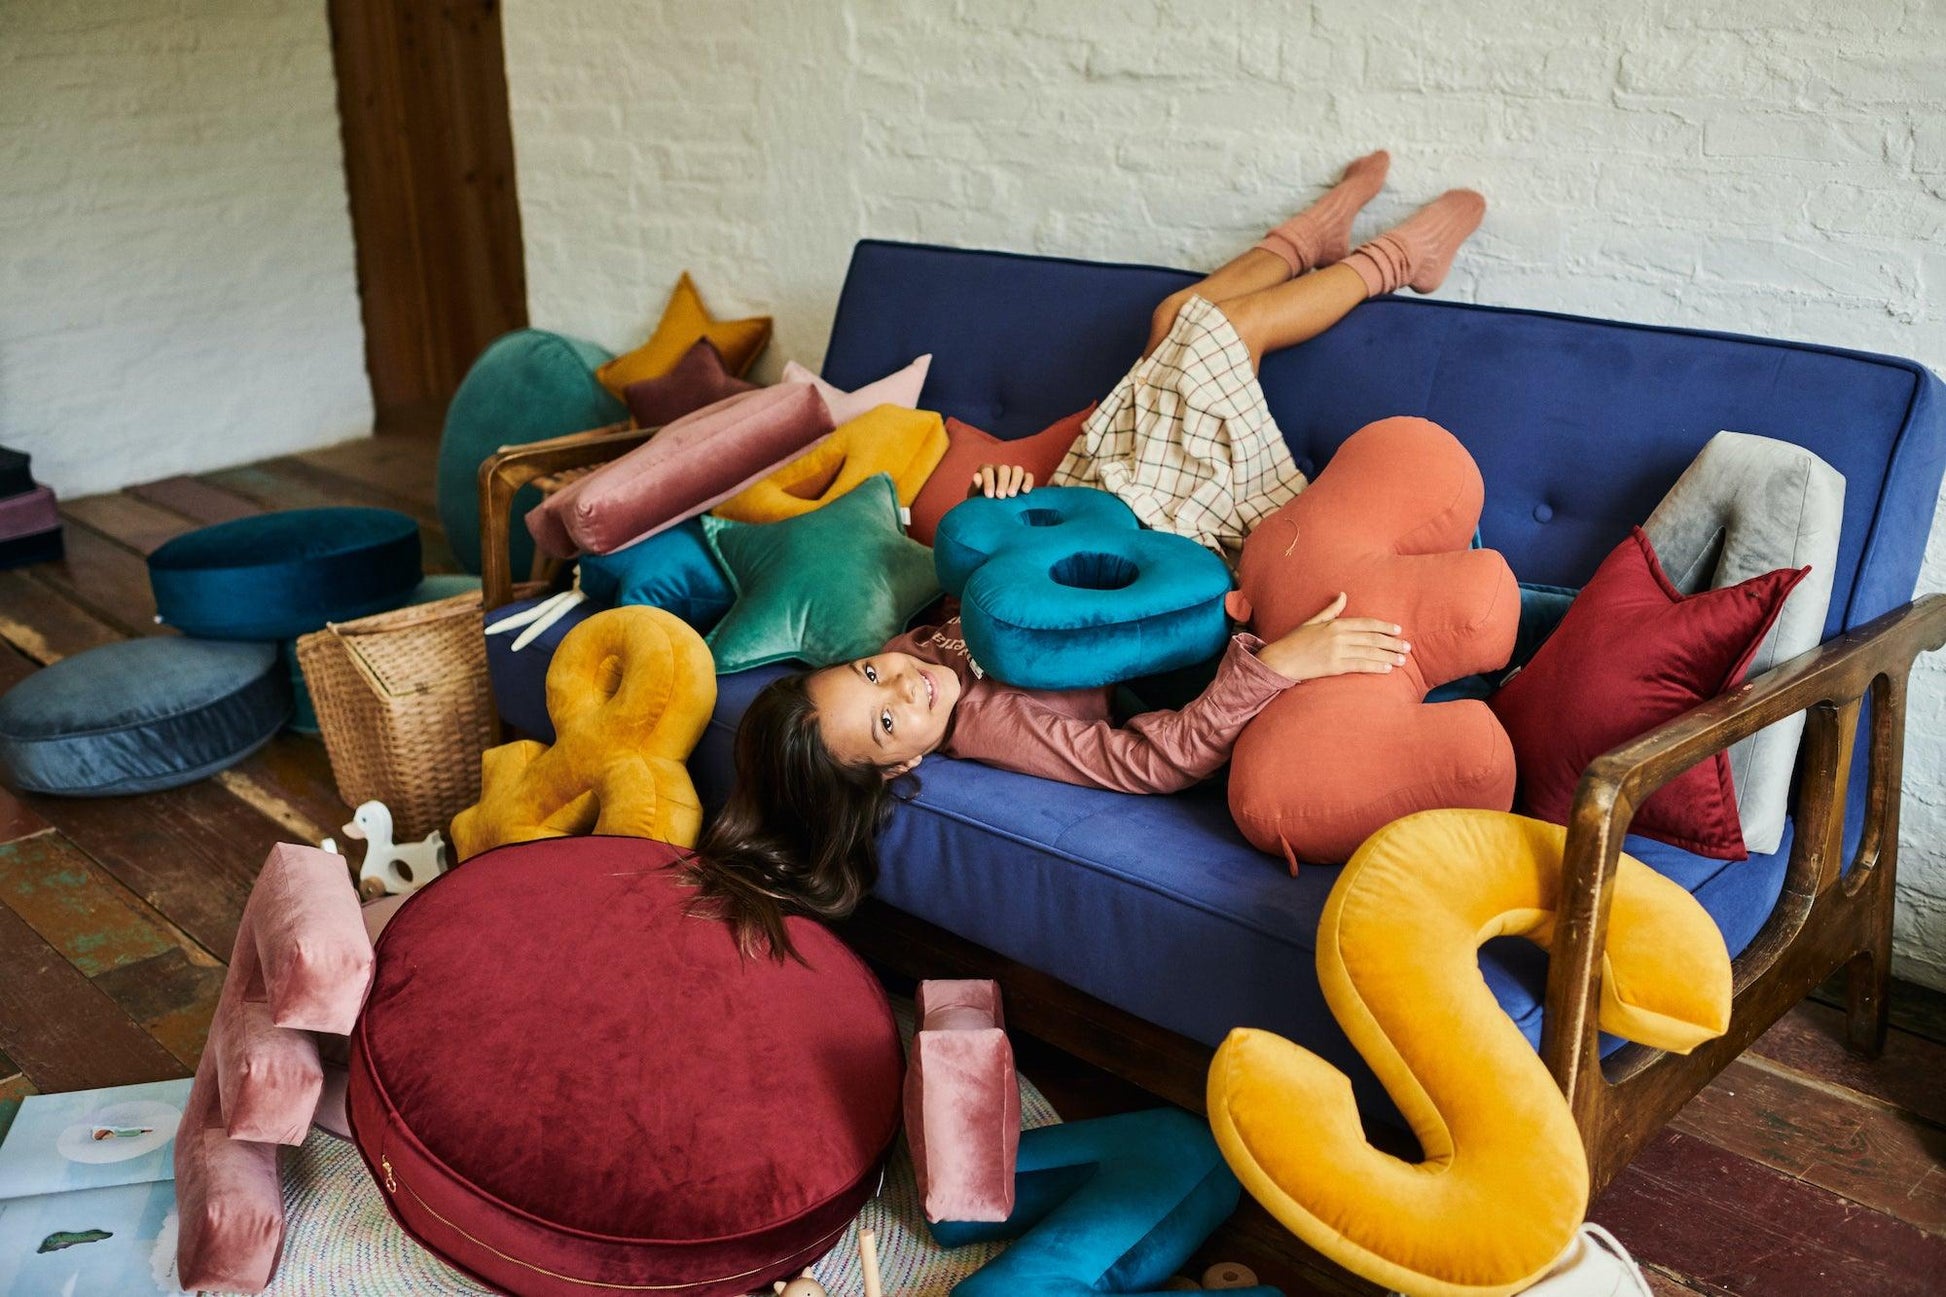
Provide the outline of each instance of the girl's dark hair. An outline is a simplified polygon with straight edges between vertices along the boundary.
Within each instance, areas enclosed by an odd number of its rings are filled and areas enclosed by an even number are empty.
[[[746,954],[801,959],[789,939],[783,917],[793,913],[830,921],[848,916],[875,885],[878,869],[875,838],[892,809],[893,787],[877,766],[842,764],[824,744],[805,672],[778,678],[759,692],[741,719],[734,745],[735,784],[726,804],[709,825],[683,870],[698,892],[691,912],[725,921]]]

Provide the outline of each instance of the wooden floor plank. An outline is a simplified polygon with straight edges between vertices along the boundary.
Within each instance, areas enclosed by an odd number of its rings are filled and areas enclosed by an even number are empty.
[[[1843,1011],[1807,999],[1791,1011],[1752,1045],[1750,1055],[1796,1071],[1819,1083],[1842,1088],[1906,1112],[1946,1129],[1946,1046],[1897,1028],[1889,1032],[1884,1053],[1877,1060],[1867,1060],[1845,1046]]]
[[[127,494],[177,513],[201,525],[209,525],[263,512],[265,507],[253,500],[194,477],[178,476],[126,488]]]
[[[0,787],[0,842],[12,842],[32,835],[51,831],[51,826],[15,795],[11,789]],[[4,646],[0,644],[0,652],[12,656]],[[10,686],[11,682],[0,684],[0,690]]]
[[[1889,1017],[1892,1025],[1938,1044],[1946,1045],[1946,992],[1901,981],[1895,983],[1893,992],[1889,997]],[[1844,973],[1840,972],[1814,991],[1811,998],[1817,1002],[1843,1010],[1846,1004]]]
[[[318,737],[284,732],[224,775],[226,788],[287,829],[287,839],[316,846],[323,836],[343,837],[341,826],[350,819],[351,811],[338,794],[326,749]]]
[[[1946,1234],[1946,1131],[1843,1092],[1815,1087],[1794,1071],[1737,1060],[1680,1110],[1670,1127],[1935,1234]]]
[[[0,571],[0,637],[36,663],[45,664],[99,645],[124,640],[128,636],[22,570]]]
[[[4,1141],[19,1110],[21,1099],[35,1092],[33,1086],[21,1076],[16,1076],[0,1082],[0,1141]]]
[[[382,490],[387,494],[412,503],[414,516],[429,516],[436,521],[436,491],[438,452],[437,429],[430,435],[388,435],[362,439],[299,454],[292,458],[317,468]]]
[[[66,528],[65,556],[60,562],[39,564],[21,570],[58,592],[106,624],[131,637],[173,632],[155,622],[156,607],[145,560],[141,555],[84,526],[71,522]]]
[[[1930,1297],[1946,1267],[1946,1241],[1890,1216],[1879,1213],[1681,1132],[1665,1131],[1651,1140],[1590,1209],[1590,1218],[1610,1228],[1639,1261],[1661,1267],[1704,1292],[1736,1295],[1817,1294],[1821,1297]]]
[[[28,1080],[43,1093],[170,1079],[190,1075],[189,1069],[132,1020],[102,989],[91,982],[9,910],[0,909],[0,1046],[15,1060]]]
[[[200,525],[196,521],[123,492],[113,492],[64,502],[60,510],[66,518],[83,524],[142,555],[147,555],[167,541]]]
[[[195,959],[181,947],[171,946],[168,950],[140,963],[124,965],[93,979],[128,1015],[192,1071],[201,1057],[227,971],[223,965]]]
[[[139,963],[177,947],[174,939],[128,902],[122,888],[58,833],[48,833],[0,846],[0,904],[8,908],[85,975],[91,978],[128,964]]]

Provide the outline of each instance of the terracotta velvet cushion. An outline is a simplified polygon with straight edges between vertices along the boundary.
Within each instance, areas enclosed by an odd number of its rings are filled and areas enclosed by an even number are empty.
[[[905,1086],[905,1126],[924,1212],[930,1221],[1005,1221],[1014,1210],[1015,1170],[1021,1123],[1019,1084],[1010,1041],[1005,1033],[998,985],[989,979],[921,981],[916,997],[917,1024]]]
[[[713,508],[715,516],[743,523],[771,523],[811,512],[841,497],[875,474],[888,474],[893,481],[901,505],[910,505],[946,452],[947,437],[939,414],[883,404],[840,425],[827,440]]]
[[[1380,618],[1401,625],[1412,650],[1402,666],[1388,674],[1351,674],[1308,681],[1280,696],[1246,727],[1234,751],[1228,797],[1235,822],[1253,844],[1298,862],[1342,863],[1374,829],[1414,811],[1448,806],[1508,810],[1514,790],[1514,752],[1493,712],[1478,699],[1424,704],[1428,690],[1445,682],[1506,665],[1513,649],[1521,609],[1516,581],[1501,554],[1470,547],[1484,498],[1482,478],[1471,456],[1449,432],[1424,419],[1392,417],[1353,433],[1309,487],[1259,525],[1244,545],[1238,582],[1256,633],[1271,641],[1315,615],[1342,591],[1348,595],[1347,616]]]
[[[923,544],[932,544],[940,520],[946,512],[967,498],[973,474],[984,464],[1016,465],[1032,473],[1037,483],[1045,484],[1065,455],[1086,418],[1095,407],[1091,406],[1063,419],[1037,434],[1008,442],[954,418],[946,419],[947,451],[912,503],[910,535]]]
[[[787,363],[782,374],[782,382],[809,382],[815,386],[831,410],[834,421],[842,424],[881,405],[898,405],[909,409],[917,406],[933,357],[929,353],[919,357],[903,368],[849,392],[838,388],[796,361]]]
[[[601,383],[617,398],[623,398],[629,385],[669,373],[698,340],[707,340],[715,346],[731,373],[740,376],[747,372],[772,335],[772,317],[765,316],[725,321],[712,318],[687,272],[683,272],[650,339],[641,346],[603,364],[594,372]]]
[[[799,1271],[834,1245],[878,1184],[880,1164],[898,1134],[902,1059],[891,1011],[873,974],[826,929],[798,917],[786,921],[804,962],[744,958],[722,924],[684,914],[692,894],[669,867],[683,853],[660,842],[603,837],[516,845],[478,857],[419,891],[379,936],[374,989],[351,1041],[349,1111],[355,1139],[390,1209],[407,1231],[450,1263],[494,1286],[532,1297],[657,1289],[697,1297],[740,1297]]]
[[[624,395],[634,425],[644,428],[657,428],[725,398],[756,389],[758,385],[742,379],[730,372],[714,345],[706,338],[697,340],[668,373],[629,384]]]
[[[1564,825],[1582,772],[1593,759],[1738,684],[1789,594],[1810,569],[1779,569],[1721,589],[1683,597],[1666,576],[1645,533],[1638,527],[1601,565],[1533,660],[1489,700],[1515,746],[1523,808],[1531,815]],[[1716,859],[1741,860],[1747,857],[1727,753],[1718,752],[1675,778],[1645,800],[1630,823],[1630,831]]]
[[[525,516],[528,528],[543,551],[564,559],[580,552],[606,555],[705,511],[765,477],[779,465],[797,458],[834,429],[829,413],[816,391],[807,384],[783,384],[732,396],[667,425],[644,444],[546,498]]]

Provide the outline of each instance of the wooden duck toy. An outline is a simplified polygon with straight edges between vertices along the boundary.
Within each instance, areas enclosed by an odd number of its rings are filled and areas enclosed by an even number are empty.
[[[436,829],[417,843],[396,844],[392,841],[393,823],[391,813],[382,801],[372,800],[361,804],[341,831],[349,838],[366,842],[366,850],[358,874],[358,890],[365,899],[413,892],[446,870],[446,845],[442,833]],[[324,849],[337,852],[336,843],[327,838]]]
[[[783,1281],[773,1282],[773,1293],[780,1297],[828,1297],[827,1291],[813,1276],[813,1271],[807,1267],[800,1276],[791,1280],[788,1284]]]

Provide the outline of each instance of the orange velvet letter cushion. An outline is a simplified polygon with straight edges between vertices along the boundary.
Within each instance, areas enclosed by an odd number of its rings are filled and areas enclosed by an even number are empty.
[[[745,374],[771,338],[772,319],[766,315],[722,322],[711,317],[688,274],[684,271],[650,339],[641,346],[598,367],[596,377],[618,399],[624,399],[629,385],[669,373],[698,340],[707,339],[716,347],[729,371],[738,376]]]
[[[1082,424],[1095,407],[1091,406],[1064,418],[1039,433],[1009,442],[956,419],[946,419],[947,448],[944,456],[911,504],[911,538],[931,546],[942,515],[967,498],[973,474],[986,463],[1018,466],[1033,474],[1037,485],[1045,485],[1079,432]]]
[[[1497,551],[1469,548],[1485,497],[1481,475],[1470,455],[1450,433],[1427,420],[1401,417],[1378,421],[1353,434],[1309,487],[1258,526],[1244,545],[1238,576],[1246,617],[1261,637],[1272,641],[1312,617],[1343,591],[1349,596],[1344,615],[1398,623],[1411,649],[1403,665],[1386,674],[1348,674],[1307,681],[1283,693],[1246,727],[1234,751],[1228,798],[1234,819],[1251,843],[1296,862],[1342,863],[1375,829],[1415,811],[1452,807],[1509,810],[1515,782],[1514,751],[1494,712],[1477,699],[1425,705],[1427,691],[1450,680],[1504,666],[1511,656],[1520,611],[1515,576]]]
[[[771,523],[806,514],[839,498],[878,473],[891,476],[900,505],[910,505],[946,452],[947,438],[940,415],[887,404],[845,422],[815,447],[713,508],[715,516],[745,523]]]

